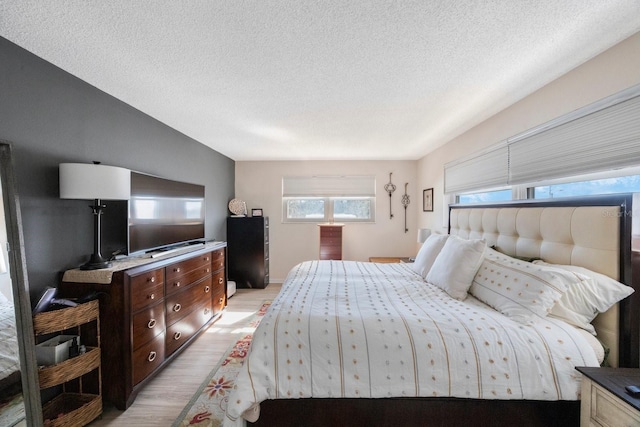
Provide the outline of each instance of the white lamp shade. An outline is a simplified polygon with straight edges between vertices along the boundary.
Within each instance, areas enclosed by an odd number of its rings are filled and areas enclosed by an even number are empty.
[[[417,242],[420,243],[424,243],[431,233],[431,230],[429,229],[424,228],[418,230]]]
[[[60,163],[59,171],[60,199],[80,199],[89,200],[93,199],[116,200],[126,200],[130,198],[130,193],[131,171],[127,169],[118,167],[96,164],[72,163]]]

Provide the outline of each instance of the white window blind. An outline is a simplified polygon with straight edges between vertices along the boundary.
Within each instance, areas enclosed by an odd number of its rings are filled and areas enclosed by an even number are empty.
[[[640,96],[592,113],[560,125],[514,141],[509,140],[509,184],[532,183],[543,180],[603,171],[640,164]]]
[[[299,177],[283,177],[282,185],[283,197],[375,197],[375,176],[313,176]]]
[[[479,191],[511,185],[531,184],[540,181],[640,165],[640,84],[518,135],[481,152],[445,165],[445,194]]]
[[[477,190],[494,188],[508,185],[508,169],[509,161],[506,141],[487,150],[445,165],[444,184],[446,194],[455,193],[460,193]]]

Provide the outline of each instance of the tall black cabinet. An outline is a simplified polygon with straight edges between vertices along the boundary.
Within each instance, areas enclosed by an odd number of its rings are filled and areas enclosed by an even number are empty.
[[[228,268],[228,279],[236,282],[237,288],[265,288],[269,283],[269,224],[268,217],[227,217],[227,246]]]

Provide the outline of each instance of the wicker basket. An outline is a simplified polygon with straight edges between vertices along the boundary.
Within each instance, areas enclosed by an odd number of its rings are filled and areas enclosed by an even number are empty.
[[[35,314],[33,319],[35,335],[42,335],[56,332],[72,328],[95,320],[99,314],[99,304],[97,299],[74,307]]]
[[[89,394],[64,393],[57,396],[52,400],[43,406],[44,427],[73,427],[86,425],[100,415],[102,411],[102,403],[101,396]]]
[[[87,373],[97,368],[100,364],[100,349],[96,347],[88,347],[86,353],[64,361],[55,365],[44,367],[39,370],[39,384],[41,389],[52,387],[71,380]]]

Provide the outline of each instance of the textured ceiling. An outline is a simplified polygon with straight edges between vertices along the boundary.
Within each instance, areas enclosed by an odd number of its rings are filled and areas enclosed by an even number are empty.
[[[359,0],[139,1],[121,0],[0,0],[0,35],[121,100],[235,160],[354,159],[417,159],[601,52],[640,30],[640,0],[443,0],[401,1]]]

